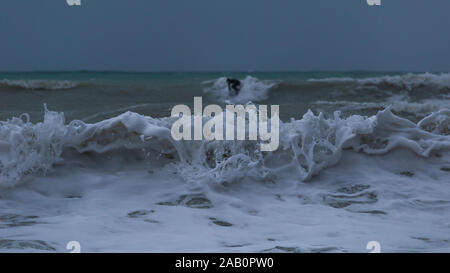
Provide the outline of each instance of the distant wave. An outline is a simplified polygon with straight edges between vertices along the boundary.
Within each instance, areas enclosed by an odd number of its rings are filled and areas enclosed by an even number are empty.
[[[238,182],[248,178],[258,181],[273,181],[287,174],[296,176],[298,181],[305,181],[316,175],[322,170],[339,162],[345,149],[362,152],[368,155],[389,153],[392,149],[401,148],[408,149],[421,156],[428,157],[432,152],[450,150],[450,109],[442,109],[427,116],[417,123],[397,116],[387,108],[370,117],[355,115],[343,119],[336,111],[333,118],[326,119],[323,114],[314,115],[310,110],[300,119],[280,124],[280,147],[276,152],[260,153],[258,141],[174,141],[171,136],[170,129],[175,118],[154,118],[131,112],[127,112],[116,117],[91,124],[75,120],[66,125],[64,114],[46,110],[43,122],[31,123],[27,114],[0,123],[0,185],[16,185],[25,177],[36,172],[47,172],[57,163],[71,160],[71,156],[83,156],[96,155],[94,160],[101,160],[105,156],[125,156],[131,153],[138,153],[148,160],[148,164],[164,164],[164,159],[176,167],[180,176],[194,186],[203,186],[211,183],[218,184]],[[63,155],[65,151],[70,155]]]
[[[3,87],[15,89],[30,90],[60,90],[71,89],[80,85],[76,82],[63,80],[64,81],[50,80],[16,80],[4,79],[0,81],[0,88]]]
[[[450,73],[434,74],[430,73],[416,74],[409,73],[404,75],[387,76],[364,78],[338,77],[318,79],[310,79],[306,82],[312,83],[327,84],[334,84],[341,85],[350,84],[362,87],[391,88],[401,90],[411,90],[415,88],[428,88],[426,87],[435,88],[441,90],[450,90]]]
[[[315,104],[322,105],[333,105],[339,107],[340,110],[349,110],[353,111],[358,110],[374,109],[377,110],[382,109],[389,105],[393,111],[398,112],[402,112],[410,114],[419,117],[424,117],[434,112],[436,112],[442,109],[450,109],[450,100],[446,99],[432,99],[419,102],[398,101],[392,100],[384,102],[368,102],[346,101],[332,101],[324,100],[316,101]]]

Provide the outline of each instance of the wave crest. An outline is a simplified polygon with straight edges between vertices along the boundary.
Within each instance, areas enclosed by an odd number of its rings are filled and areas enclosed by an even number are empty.
[[[324,169],[337,163],[342,156],[343,150],[349,149],[367,154],[385,154],[396,148],[408,149],[423,157],[428,157],[432,152],[450,149],[450,113],[448,109],[443,109],[428,116],[417,123],[396,116],[387,108],[370,117],[355,115],[343,119],[337,111],[332,118],[327,118],[321,113],[317,115],[309,111],[300,119],[280,123],[280,148],[274,152],[260,152],[258,141],[175,141],[171,138],[170,129],[175,119],[171,118],[157,119],[131,112],[127,112],[116,117],[93,124],[87,124],[81,121],[73,121],[66,125],[64,114],[46,110],[43,122],[34,124],[28,121],[27,115],[0,122],[0,185],[14,185],[30,174],[40,171],[45,172],[50,170],[54,164],[66,160],[62,153],[68,149],[73,150],[80,154],[88,152],[100,155],[123,149],[131,151],[144,150],[148,153],[167,156],[177,169],[179,174],[193,187],[202,187],[206,185],[224,185],[241,181],[246,178],[258,181],[269,181],[274,183],[286,175],[295,175],[299,181],[306,181]],[[160,164],[163,161],[155,157],[148,157],[148,164]]]
[[[71,89],[79,86],[79,83],[71,81],[41,80],[14,80],[4,79],[0,81],[0,88],[3,87],[12,89],[29,90],[60,90]]]
[[[366,78],[348,78],[350,77],[341,78],[308,79],[308,82],[313,83],[338,84],[353,84],[362,87],[374,87],[383,89],[387,89],[391,88],[401,90],[407,90],[409,91],[416,88],[433,88],[441,90],[450,90],[450,73],[433,74],[431,73],[415,74],[409,73],[404,75],[386,76]]]
[[[260,80],[256,78],[248,75],[245,79],[241,79],[241,89],[238,95],[231,97],[229,95],[228,86],[226,82],[227,78],[226,77],[222,77],[215,80],[202,82],[206,85],[210,85],[204,89],[204,93],[210,93],[218,99],[225,102],[230,103],[245,103],[251,101],[262,101],[268,98],[269,93],[270,89],[276,86],[278,84],[274,81],[264,80]]]

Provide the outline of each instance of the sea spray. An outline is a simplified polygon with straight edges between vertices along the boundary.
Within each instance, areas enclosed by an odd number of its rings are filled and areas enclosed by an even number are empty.
[[[342,119],[339,112],[335,112],[334,117],[328,119],[321,113],[316,115],[309,111],[300,119],[280,123],[280,147],[277,151],[261,153],[258,148],[260,141],[206,141],[173,141],[170,129],[176,118],[165,118],[157,119],[131,112],[127,112],[116,117],[92,124],[76,121],[66,124],[64,114],[46,110],[43,122],[35,123],[19,118],[14,118],[0,123],[0,185],[13,185],[19,182],[25,177],[39,171],[48,172],[56,162],[69,160],[61,156],[67,148],[82,153],[103,154],[122,149],[133,151],[145,149],[150,153],[171,154],[175,160],[174,164],[179,165],[183,179],[203,184],[239,181],[246,177],[256,179],[269,179],[275,181],[287,172],[295,175],[299,181],[306,181],[324,169],[339,162],[343,149],[350,149],[368,154],[384,154],[401,147],[412,151],[421,156],[427,157],[434,151],[448,150],[450,146],[448,131],[449,117],[448,110],[443,110],[425,118],[417,124],[394,115],[388,108],[371,117],[355,115]],[[156,164],[150,160],[149,165]]]
[[[275,151],[279,145],[279,105],[271,105],[271,116],[269,120],[268,115],[268,110],[266,105],[258,105],[258,111],[256,106],[252,104],[242,105],[227,105],[224,112],[219,105],[207,105],[203,112],[202,97],[194,97],[194,107],[193,116],[189,107],[185,105],[177,105],[173,107],[171,116],[179,119],[172,124],[171,134],[173,139],[177,141],[183,140],[187,141],[194,140],[206,140],[211,141],[215,140],[240,141],[246,140],[246,135],[248,135],[248,140],[257,141],[259,136],[261,151]],[[208,119],[203,126],[203,119]],[[245,115],[248,114],[248,119]]]

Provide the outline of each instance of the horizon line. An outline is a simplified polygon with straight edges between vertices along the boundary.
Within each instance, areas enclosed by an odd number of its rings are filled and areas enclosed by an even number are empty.
[[[51,69],[47,70],[43,69],[44,70],[0,70],[0,73],[128,73],[132,74],[145,73],[328,73],[338,72],[341,73],[380,73],[384,72],[393,73],[449,73],[449,71],[436,71],[414,70],[394,70],[362,69],[347,69],[329,70],[325,69],[309,70],[153,70],[155,71],[147,70],[149,71],[143,70],[142,71],[136,70],[111,70],[89,69],[67,70],[55,70]]]

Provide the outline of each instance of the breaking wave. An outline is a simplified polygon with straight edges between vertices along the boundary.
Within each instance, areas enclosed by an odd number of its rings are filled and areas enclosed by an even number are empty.
[[[224,102],[229,103],[245,103],[251,101],[262,101],[268,98],[269,93],[270,89],[276,86],[278,82],[266,80],[260,80],[256,78],[248,75],[245,79],[241,79],[241,89],[238,95],[230,97],[228,87],[226,81],[227,77],[222,77],[215,80],[207,81],[203,82],[204,85],[209,85],[204,90],[205,93],[210,93],[218,99]]]
[[[71,162],[73,155],[88,156],[92,154],[105,160],[110,156],[124,156],[121,151],[125,150],[129,153],[139,153],[149,165],[171,165],[178,169],[178,174],[193,187],[203,187],[207,185],[221,186],[246,180],[275,183],[282,180],[283,176],[287,174],[296,176],[298,181],[306,181],[324,169],[339,162],[342,156],[343,150],[351,150],[369,155],[389,153],[392,149],[401,148],[410,150],[420,156],[427,157],[434,152],[450,150],[450,109],[442,109],[415,123],[395,115],[387,108],[370,117],[355,115],[343,119],[337,110],[332,118],[327,118],[321,113],[317,115],[309,111],[300,119],[280,123],[280,148],[274,152],[260,152],[258,141],[174,141],[171,136],[170,129],[175,119],[170,117],[157,119],[131,112],[124,113],[116,117],[91,124],[76,120],[66,124],[64,114],[45,110],[44,121],[37,123],[31,123],[27,114],[0,122],[0,185],[11,186],[21,182],[25,177],[37,172],[44,173],[50,171],[56,163]]]
[[[0,88],[2,87],[11,89],[28,90],[60,90],[71,89],[79,86],[79,83],[71,81],[41,80],[14,80],[4,79],[0,81]]]
[[[374,87],[384,89],[390,89],[407,90],[409,91],[416,88],[434,88],[440,90],[450,90],[450,74],[448,73],[435,74],[429,73],[417,74],[409,73],[404,75],[386,76],[366,78],[352,78],[348,77],[338,78],[309,79],[308,82],[311,83],[334,84],[351,84],[360,87]]]
[[[331,105],[339,107],[343,111],[354,111],[372,109],[376,110],[385,108],[387,104],[390,105],[390,109],[395,112],[400,112],[409,114],[418,117],[424,117],[442,109],[450,109],[450,100],[446,99],[430,99],[419,102],[399,101],[395,101],[389,100],[385,102],[367,102],[345,101],[326,101],[324,100],[316,101],[315,104],[322,105]]]

